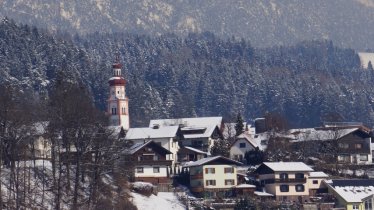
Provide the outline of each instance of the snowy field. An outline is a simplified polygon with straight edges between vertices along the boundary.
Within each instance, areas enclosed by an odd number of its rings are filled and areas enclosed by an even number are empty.
[[[363,67],[364,68],[366,69],[368,65],[369,61],[371,61],[374,66],[374,53],[359,52],[358,54],[360,58],[361,64]]]
[[[186,208],[177,198],[174,193],[170,192],[159,192],[157,196],[153,195],[149,197],[141,195],[137,193],[131,192],[131,196],[133,197],[133,204],[137,206],[138,210],[185,210]]]

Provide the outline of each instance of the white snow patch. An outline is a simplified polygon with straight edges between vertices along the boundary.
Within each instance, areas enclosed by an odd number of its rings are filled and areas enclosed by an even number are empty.
[[[133,203],[137,206],[138,210],[158,210],[162,209],[163,210],[185,210],[186,208],[178,199],[174,193],[170,192],[159,192],[157,196],[153,195],[149,196],[150,197],[145,196],[132,192],[131,195],[133,198]]]
[[[369,61],[371,61],[371,62],[374,66],[374,53],[359,52],[358,54],[360,58],[361,64],[362,67],[366,69],[367,69]]]

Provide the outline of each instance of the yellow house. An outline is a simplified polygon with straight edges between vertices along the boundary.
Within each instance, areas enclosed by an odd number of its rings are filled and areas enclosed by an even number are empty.
[[[190,176],[190,190],[194,193],[204,196],[209,196],[207,197],[216,196],[224,197],[232,194],[233,187],[237,185],[237,170],[235,166],[242,165],[242,163],[225,157],[219,156],[215,156],[201,159],[192,163],[190,163],[184,166],[189,168]]]
[[[309,173],[314,170],[302,162],[265,162],[257,168],[254,173],[257,174],[259,180],[263,188],[266,192],[271,194],[275,196],[276,200],[281,201],[294,201],[303,202],[309,199],[309,185],[308,183]]]
[[[328,187],[329,193],[335,196],[336,200],[336,207],[340,208],[344,208],[348,210],[373,210],[374,194],[374,180],[370,179],[341,179],[339,180],[332,180],[324,181]]]

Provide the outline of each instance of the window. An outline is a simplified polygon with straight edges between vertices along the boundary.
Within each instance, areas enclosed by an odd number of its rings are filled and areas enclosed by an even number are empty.
[[[368,161],[368,155],[364,154],[361,154],[360,157],[360,161]]]
[[[304,174],[302,173],[296,173],[295,176],[296,179],[303,179],[304,178]]]
[[[154,155],[153,158],[154,162],[155,161],[159,160],[159,156],[158,155]]]
[[[142,156],[138,156],[138,161],[142,161],[143,159],[143,157]]]
[[[224,168],[224,173],[234,173],[234,168],[232,167],[227,167],[229,168]]]
[[[125,109],[126,108],[122,107],[122,114],[125,114]]]
[[[144,172],[144,168],[142,167],[137,167],[136,170],[137,173],[143,173]]]
[[[246,148],[246,143],[240,143],[239,146],[241,148]]]
[[[116,108],[112,108],[112,115],[116,115]]]
[[[305,189],[304,185],[300,184],[296,185],[295,184],[295,188],[296,192],[304,192],[305,190]]]
[[[365,210],[372,210],[373,209],[372,206],[372,202],[371,198],[369,199],[365,201],[364,200]]]
[[[280,175],[280,179],[288,179],[288,174],[286,173],[281,173]]]
[[[352,204],[352,209],[355,210],[359,210],[359,205],[354,204],[353,206]]]
[[[229,179],[225,180],[225,185],[235,185],[235,183],[234,179]]]
[[[362,149],[362,144],[360,143],[356,143],[355,145],[355,149]]]
[[[349,146],[347,143],[340,143],[338,144],[339,148],[347,149]]]
[[[153,173],[160,173],[160,167],[153,167]]]
[[[313,180],[312,183],[314,184],[318,184],[318,180]]]
[[[343,154],[338,156],[338,161],[341,162],[350,162],[351,160],[350,159],[350,155],[347,155]]]
[[[283,192],[289,192],[289,186],[287,185],[280,185],[280,191]]]
[[[205,168],[205,174],[215,174],[215,168]]]
[[[215,186],[216,184],[216,180],[206,180],[206,186]]]

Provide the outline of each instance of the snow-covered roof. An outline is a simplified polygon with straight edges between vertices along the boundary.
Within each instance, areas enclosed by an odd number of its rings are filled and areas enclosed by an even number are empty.
[[[153,127],[154,125],[165,126],[177,126],[182,125],[185,127],[205,127],[208,125],[215,125],[219,127],[221,126],[222,121],[222,117],[199,117],[195,118],[188,118],[168,119],[161,119],[151,120],[149,126],[149,127]]]
[[[236,136],[236,132],[235,127],[236,123],[224,123],[224,127],[222,133],[224,137],[224,138],[228,139],[227,138]],[[246,133],[250,135],[254,135],[255,133],[255,127],[252,127],[252,125],[245,122],[243,122],[244,128]]]
[[[185,139],[198,138],[206,138],[211,137],[214,131],[217,126],[212,124],[213,125],[206,125],[208,126],[201,128],[203,127],[182,127],[181,130]],[[199,130],[203,131],[203,133],[189,134],[182,131],[192,131],[194,130]]]
[[[188,146],[184,146],[184,148],[192,151],[200,154],[206,154],[207,156],[208,153],[198,149],[191,147]]]
[[[313,169],[302,162],[264,162],[263,165],[265,165],[275,172],[288,172],[309,171],[313,171]]]
[[[133,154],[140,150],[140,149],[145,147],[146,146],[150,144],[153,144],[154,147],[158,147],[167,154],[173,154],[170,151],[157,144],[151,140],[150,141],[142,142],[140,142],[136,143],[129,148],[124,151],[125,154]]]
[[[127,140],[146,139],[165,138],[172,138],[176,136],[179,127],[177,126],[163,126],[165,127],[153,128],[146,127],[140,128],[130,128],[127,133],[125,139]]]
[[[239,184],[241,185],[237,185],[232,188],[242,188],[240,189],[245,188],[256,188],[256,186],[255,185],[245,184]]]
[[[325,173],[321,171],[313,172],[315,171],[309,173],[309,178],[328,178],[329,176]]]
[[[189,162],[184,165],[184,166],[188,167],[197,166],[205,165],[213,161],[218,160],[224,161],[229,163],[231,164],[238,165],[242,165],[242,163],[225,157],[221,156],[216,156],[212,157],[209,157],[198,160],[194,162]]]
[[[261,197],[273,196],[275,195],[265,192],[255,191],[254,194]]]
[[[342,198],[347,202],[350,203],[361,203],[364,199],[374,195],[374,186],[348,186],[342,187],[338,186],[332,189]]]
[[[293,129],[289,130],[289,133],[293,140],[294,141],[323,140],[321,141],[329,140],[333,140],[341,138],[355,131],[359,130],[360,129],[356,127],[354,128],[343,128],[339,129],[333,128],[335,129],[322,128],[324,129],[318,128],[311,128],[297,129]]]
[[[237,138],[236,141],[233,142],[232,146],[238,141],[243,139],[247,141],[249,143],[255,148],[258,147],[260,148],[260,144],[259,146],[258,143],[254,140],[252,136],[246,133],[244,133],[240,134],[240,135],[235,138]]]

